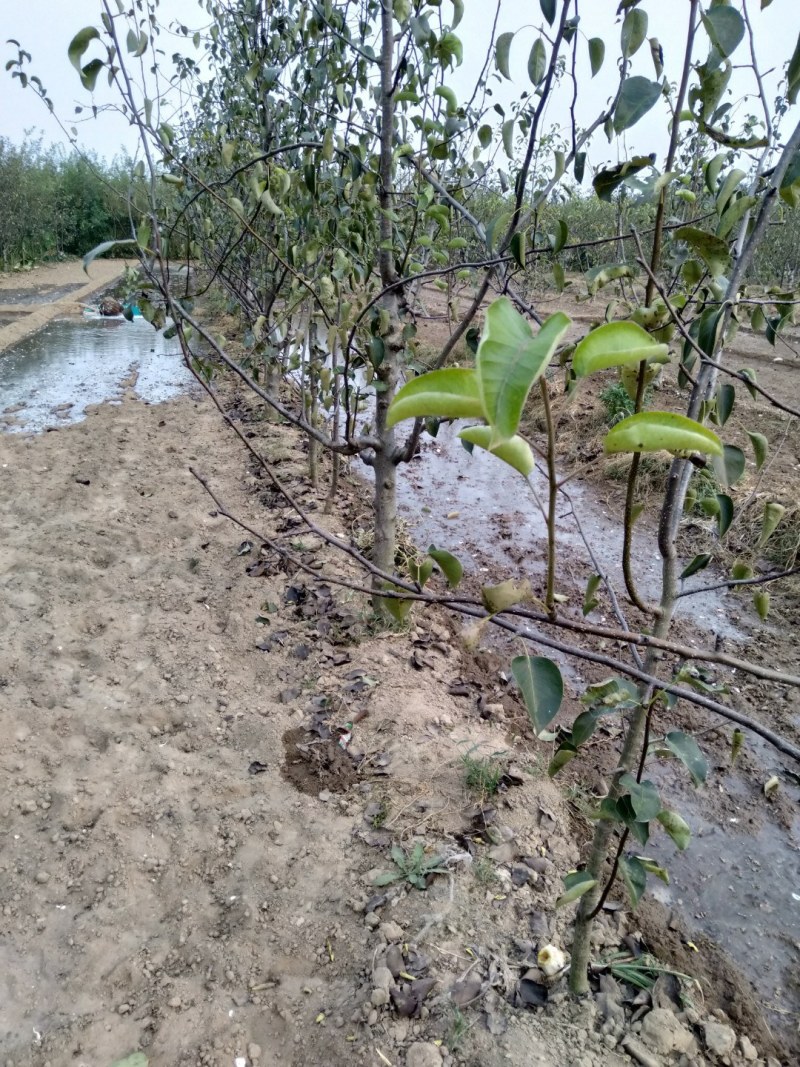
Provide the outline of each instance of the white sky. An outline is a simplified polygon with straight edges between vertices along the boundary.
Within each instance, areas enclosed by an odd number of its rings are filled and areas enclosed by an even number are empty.
[[[40,75],[65,126],[77,125],[80,145],[110,159],[124,146],[135,151],[136,138],[120,114],[101,115],[97,120],[75,121],[74,106],[88,102],[65,52],[73,35],[84,26],[99,23],[100,0],[0,0],[0,20],[4,52],[0,53],[3,63],[17,52],[4,41],[15,37],[34,57],[29,72]],[[607,45],[606,64],[594,80],[589,79],[588,51],[584,39],[578,73],[587,89],[578,108],[578,124],[589,122],[614,92],[620,24],[615,15],[619,0],[580,0],[580,31],[584,37],[603,36]],[[796,0],[776,0],[762,13],[758,0],[749,1],[755,31],[757,53],[762,71],[774,70],[766,79],[768,103],[773,104],[784,65],[793,50],[800,27],[800,3]],[[24,90],[6,73],[0,71],[0,132],[20,144],[27,129],[42,130],[46,142],[67,143],[53,118],[31,90]],[[503,0],[497,32],[524,26],[511,48],[511,71],[515,83],[492,81],[496,94],[492,99],[507,105],[518,91],[529,88],[526,60],[541,20],[537,0]],[[473,80],[482,65],[494,10],[494,0],[465,0],[466,15],[456,31],[465,45],[464,65],[446,78],[461,100],[471,93]],[[644,5],[650,17],[648,36],[657,36],[664,48],[666,73],[677,81],[682,57],[682,44],[688,13],[687,0],[662,0]],[[666,124],[657,104],[653,111],[627,134],[627,143],[609,145],[600,132],[588,159],[593,166],[632,154],[656,151],[661,158],[666,146]],[[162,0],[159,9],[162,25],[177,18],[193,29],[207,24],[207,17],[195,0]],[[740,115],[761,112],[757,100],[742,102],[742,95],[753,88],[752,79],[744,68],[735,72],[730,97]],[[655,78],[647,41],[634,58],[633,73]],[[553,101],[544,126],[567,121],[566,107]],[[190,41],[162,36],[160,44],[169,55],[179,48],[190,51]],[[746,37],[733,57],[740,66],[749,61]],[[101,74],[96,95],[97,104],[109,99]],[[705,35],[700,31],[698,57],[704,59]]]

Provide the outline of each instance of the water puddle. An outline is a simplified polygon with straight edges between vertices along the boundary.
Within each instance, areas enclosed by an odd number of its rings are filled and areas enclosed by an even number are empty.
[[[399,471],[398,492],[401,513],[412,522],[419,547],[423,549],[432,542],[458,555],[467,570],[489,583],[511,577],[541,577],[545,574],[547,537],[546,520],[518,474],[484,450],[476,448],[469,456],[457,436],[458,426],[442,426],[435,440],[424,439],[421,457]],[[593,492],[576,481],[565,485],[570,500],[561,497],[557,511],[559,532],[560,558],[557,570],[568,584],[558,591],[582,598],[588,578],[597,563],[618,590],[623,588],[621,565],[622,533],[619,514],[613,514]],[[701,631],[736,640],[746,640],[733,618],[740,606],[727,598],[723,590],[687,597],[679,607],[677,617],[690,619]],[[644,599],[654,598],[660,586],[661,563],[654,532],[640,523],[635,530],[635,577]],[[539,501],[546,507],[547,487],[544,476],[533,476]],[[691,582],[700,585],[712,584],[708,569]],[[617,626],[615,619],[605,619],[609,624]],[[573,510],[584,533],[582,538]]]
[[[41,330],[0,355],[0,428],[12,432],[39,432],[50,426],[79,421],[84,418],[86,407],[108,401],[119,402],[126,387],[134,383],[135,393],[148,403],[162,402],[186,390],[194,380],[183,363],[177,340],[168,340],[140,317],[129,322],[122,318],[84,318],[80,320],[54,320]]]

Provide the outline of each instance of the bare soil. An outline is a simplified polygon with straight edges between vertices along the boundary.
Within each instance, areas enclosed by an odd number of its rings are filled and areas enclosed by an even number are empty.
[[[593,999],[573,1005],[559,983],[544,992],[546,1007],[525,1007],[519,988],[543,943],[568,944],[569,909],[555,911],[563,874],[577,863],[584,830],[562,788],[548,779],[524,718],[492,654],[466,652],[445,618],[423,618],[402,633],[374,632],[366,595],[335,585],[347,567],[306,530],[248,459],[209,402],[190,396],[152,407],[128,395],[120,405],[93,408],[84,422],[40,436],[0,436],[0,801],[0,1040],[7,1067],[105,1066],[140,1049],[153,1065],[402,1066],[622,1067],[637,1062],[622,1048],[623,1032],[605,1023]],[[349,482],[330,517],[305,477],[303,447],[286,429],[261,420],[242,398],[228,391],[226,403],[299,501],[344,539],[364,490]],[[754,995],[721,955],[700,976],[703,995],[680,1016],[699,1036],[687,1065],[717,1062],[699,1051],[704,1020],[713,1009],[753,1039],[761,1057],[782,1053],[765,1028]],[[629,941],[671,953],[669,915],[655,906],[642,917],[610,910],[597,925],[598,955]],[[431,875],[424,892],[403,881],[381,888],[375,875],[392,870],[391,845],[410,853],[418,842],[447,873]],[[496,796],[477,796],[465,786],[464,756],[497,758],[508,772]],[[291,549],[293,562],[222,517],[188,467],[196,467],[231,512],[272,542]],[[390,1005],[381,996],[383,966],[393,975]],[[649,1064],[679,1063],[651,1049]],[[744,1045],[728,1061],[744,1064]]]

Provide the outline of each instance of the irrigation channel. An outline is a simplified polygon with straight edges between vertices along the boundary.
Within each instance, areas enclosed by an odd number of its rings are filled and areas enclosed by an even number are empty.
[[[800,1017],[800,989],[793,979],[800,943],[800,819],[787,831],[765,812],[753,830],[737,812],[753,789],[733,770],[716,767],[712,784],[699,792],[684,786],[676,770],[658,774],[666,805],[678,807],[692,826],[693,840],[686,853],[678,854],[663,834],[647,850],[670,868],[670,886],[657,883],[650,890],[695,930],[700,930],[721,945],[756,986],[771,1023],[779,1030],[794,1030]],[[88,318],[57,320],[0,355],[0,433],[37,433],[83,419],[88,405],[119,403],[127,389],[149,404],[165,401],[193,386],[175,340],[167,340],[144,320]],[[434,543],[459,555],[474,586],[513,577],[539,577],[544,572],[546,532],[543,516],[515,473],[480,449],[468,456],[451,425],[442,427],[436,439],[426,438],[419,457],[400,470],[399,510],[421,548]],[[559,508],[564,573],[576,596],[598,561],[620,589],[621,525],[587,486],[575,482]],[[718,634],[732,650],[747,644],[748,609],[730,595],[717,591],[685,599],[680,616],[695,629],[699,641]],[[760,760],[763,780],[778,772],[795,809],[800,795],[793,768],[766,745],[748,738],[748,750]],[[638,580],[645,592],[656,589],[659,564],[653,532],[637,533]],[[576,695],[583,681],[579,668],[561,663],[568,684]],[[582,536],[574,522],[573,511],[580,516]]]

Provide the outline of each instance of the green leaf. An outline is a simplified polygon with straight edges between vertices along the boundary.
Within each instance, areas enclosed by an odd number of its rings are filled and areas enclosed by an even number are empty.
[[[603,39],[599,37],[592,37],[588,42],[591,71],[591,76],[595,77],[603,65],[605,53],[605,44]]]
[[[703,553],[695,556],[681,573],[679,579],[683,580],[706,568],[713,558],[712,554]]]
[[[454,7],[453,22],[452,20],[451,29],[455,29],[463,18],[464,12],[464,0],[452,0]]]
[[[493,586],[481,586],[481,599],[484,606],[489,613],[493,615],[502,612],[515,605],[532,599],[532,590],[530,582],[526,580],[519,581],[510,579]]]
[[[661,804],[657,789],[653,783],[649,781],[637,782],[633,775],[626,773],[620,777],[620,785],[629,793],[636,821],[646,823],[656,817],[661,809]]]
[[[483,124],[478,131],[478,137],[481,147],[485,149],[491,142],[493,134],[492,127],[487,124]]]
[[[765,622],[769,614],[770,602],[770,595],[768,591],[763,589],[759,589],[754,592],[753,599],[754,606],[761,620]]]
[[[514,154],[513,145],[513,140],[515,124],[515,119],[512,118],[503,123],[501,133],[504,149],[508,158],[512,159]]]
[[[666,735],[665,742],[666,747],[686,766],[695,785],[699,786],[706,781],[707,773],[707,762],[694,738],[681,731],[671,731]]]
[[[664,884],[669,885],[670,883],[669,875],[666,869],[660,866],[652,860],[646,857],[638,856],[636,858],[648,874],[652,874],[659,878]]]
[[[636,907],[644,892],[646,887],[647,872],[637,857],[622,855],[619,860],[619,871],[628,892],[632,907]]]
[[[671,838],[679,850],[683,851],[688,845],[690,840],[691,834],[690,828],[683,818],[676,812],[665,809],[657,815],[657,819]]]
[[[493,444],[493,432],[490,426],[475,426],[462,429],[458,435],[461,440],[476,445],[489,451],[527,478],[535,470],[535,461],[531,448],[525,440],[517,435],[508,440]]]
[[[768,451],[768,440],[766,436],[759,433],[747,431],[755,456],[756,468],[760,469],[765,461]]]
[[[784,506],[777,502],[767,502],[764,506],[762,521],[762,528],[758,543],[758,548],[763,548],[780,522],[786,510]]]
[[[424,374],[410,380],[398,391],[389,408],[387,423],[389,427],[407,418],[436,416],[442,418],[485,418],[486,416],[480,393],[479,381],[476,372],[471,368],[447,368]]]
[[[542,733],[558,712],[563,698],[563,680],[558,666],[551,660],[544,657],[522,655],[513,659],[511,666],[512,672],[520,688],[536,736]]]
[[[647,14],[640,9],[635,8],[627,13],[624,19],[621,32],[621,46],[623,58],[627,59],[634,55],[641,46],[647,34],[648,20]]]
[[[795,104],[800,86],[800,33],[793,54],[789,63],[787,74],[787,94],[788,100],[791,105]]]
[[[506,32],[498,36],[495,51],[495,59],[497,68],[506,79],[510,80],[509,61],[510,49],[514,36],[514,32]]]
[[[135,239],[124,239],[120,240],[112,240],[104,242],[98,245],[84,256],[82,262],[84,271],[88,274],[88,267],[94,259],[113,249],[120,247],[131,246],[136,247],[138,243]]]
[[[547,59],[545,46],[541,36],[534,41],[528,62],[528,74],[531,81],[534,86],[538,86],[544,78],[547,67]]]
[[[586,272],[587,290],[589,296],[594,296],[598,290],[611,282],[625,278],[632,278],[636,276],[635,268],[629,264],[602,264]]]
[[[448,585],[451,589],[457,587],[460,582],[463,575],[463,567],[460,561],[453,555],[447,551],[442,549],[438,549],[432,544],[428,549],[427,553],[435,562],[445,577]]]
[[[718,481],[725,487],[731,487],[739,481],[745,472],[746,463],[743,451],[736,446],[724,444],[722,457],[715,457],[713,461],[714,469]]]
[[[93,59],[80,70],[80,77],[83,87],[93,93],[98,76],[105,66],[104,62],[99,59]]]
[[[731,575],[734,580],[745,580],[753,577],[754,572],[751,566],[745,563],[739,561],[734,563],[731,571]]]
[[[566,223],[562,218],[556,221],[556,233],[549,235],[551,247],[554,254],[558,254],[563,248],[567,240],[569,231]]]
[[[716,494],[716,498],[718,505],[717,519],[718,527],[718,535],[721,539],[730,527],[734,514],[734,508],[732,499],[727,494]]]
[[[743,195],[734,200],[725,210],[716,229],[716,235],[721,238],[727,237],[731,231],[740,221],[743,217],[758,201],[755,196]]]
[[[651,109],[662,94],[662,85],[658,82],[652,82],[641,76],[634,76],[626,79],[623,85],[614,115],[614,133],[619,134],[632,127]]]
[[[543,16],[551,27],[552,26],[556,15],[556,0],[539,0],[540,4],[540,8]]]
[[[652,166],[655,160],[654,154],[646,156],[635,156],[630,160],[610,168],[598,171],[593,180],[593,186],[599,199],[610,202],[612,194],[619,185],[629,177],[648,166]]]
[[[729,383],[723,383],[717,388],[716,403],[716,411],[720,426],[724,425],[728,420],[732,411],[735,399],[735,387]]]
[[[139,1051],[121,1059],[114,1061],[110,1067],[148,1067],[149,1061],[148,1057]]]
[[[738,46],[743,38],[745,31],[745,25],[742,16],[732,7],[718,5],[711,8],[701,16],[705,28],[712,43],[722,59],[729,57]]]
[[[691,226],[682,226],[674,231],[674,238],[687,243],[696,251],[706,264],[712,277],[718,277],[724,274],[730,265],[730,255],[728,244],[723,240],[715,235]]]
[[[746,172],[738,168],[733,168],[724,181],[715,199],[715,207],[718,215],[722,216],[731,199],[741,183],[746,176]]]
[[[445,101],[447,105],[447,115],[455,115],[458,110],[458,104],[455,92],[450,88],[446,86],[438,86],[434,91],[434,95],[442,97]]]
[[[434,563],[431,558],[427,557],[423,561],[411,560],[408,561],[408,568],[409,574],[412,580],[422,587],[426,584],[433,571]]]
[[[754,385],[757,381],[756,372],[751,368],[743,368],[738,372],[747,380],[743,383],[754,400],[758,399],[759,393],[754,387]]]
[[[554,261],[552,268],[555,285],[559,294],[563,291],[565,284],[565,274],[563,268],[560,263]]]
[[[642,361],[668,357],[668,345],[655,343],[649,333],[634,322],[623,321],[606,323],[593,330],[577,345],[572,362],[573,370],[579,378],[613,366],[630,366]]]
[[[569,741],[564,741],[559,747],[549,763],[547,772],[549,777],[555,777],[558,772],[577,755],[577,748]]]
[[[574,871],[562,877],[566,890],[556,901],[555,905],[557,909],[578,899],[591,889],[598,883],[587,871]]]
[[[100,35],[96,28],[90,26],[82,29],[74,36],[68,47],[68,56],[71,63],[80,74],[81,71],[81,60],[92,40],[100,39]]]
[[[597,606],[599,602],[595,596],[595,594],[601,583],[602,579],[600,575],[596,574],[591,574],[588,580],[582,608],[583,615],[586,616]]]
[[[526,236],[523,232],[517,231],[512,235],[510,243],[510,250],[513,257],[522,270],[525,268],[526,253]]]
[[[381,598],[381,604],[391,615],[396,621],[401,622],[405,620],[414,606],[414,601],[409,599],[401,599],[393,597]],[[386,583],[382,588],[400,593],[405,591],[402,588],[394,584]]]
[[[707,190],[712,196],[716,197],[719,175],[728,155],[726,152],[720,152],[707,164],[704,170],[704,178]]]
[[[526,320],[516,311],[508,297],[499,297],[487,309],[485,326],[476,357],[476,368],[483,400],[484,416],[493,428],[493,438],[495,443],[510,439],[516,434],[523,407],[533,384],[545,371],[559,342],[571,324],[571,320],[560,311],[549,317],[535,336]]]
[[[617,803],[617,808],[620,818],[633,836],[642,845],[647,845],[649,838],[649,822],[638,821],[634,810],[630,796],[626,795],[620,797]]]
[[[722,456],[723,446],[717,435],[699,423],[679,414],[668,412],[640,412],[624,419],[611,429],[604,439],[604,451],[608,453],[631,452],[653,452],[665,450],[674,453],[699,452]]]

